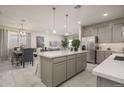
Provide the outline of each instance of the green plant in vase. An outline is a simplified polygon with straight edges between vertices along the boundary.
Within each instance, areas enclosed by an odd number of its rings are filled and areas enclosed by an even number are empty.
[[[78,51],[78,49],[80,45],[80,40],[76,39],[75,38],[72,42],[72,45],[74,49],[74,51]]]
[[[65,50],[68,46],[68,39],[66,38],[63,40],[61,40],[61,45]]]

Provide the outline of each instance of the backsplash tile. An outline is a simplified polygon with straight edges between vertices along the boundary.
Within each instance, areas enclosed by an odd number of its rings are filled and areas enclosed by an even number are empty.
[[[123,51],[124,45],[124,43],[101,43],[103,44],[98,44],[98,46],[99,46],[101,50],[107,50],[107,48],[111,48],[111,50],[118,51]]]

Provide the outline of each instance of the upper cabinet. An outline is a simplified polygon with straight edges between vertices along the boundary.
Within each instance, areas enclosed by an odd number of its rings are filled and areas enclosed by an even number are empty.
[[[104,31],[104,26],[99,26],[98,29],[98,43],[104,43],[105,40],[104,39],[105,34]]]
[[[90,30],[90,36],[97,36],[97,27],[91,27]]]
[[[124,43],[124,25],[123,23],[122,32],[122,39]]]
[[[84,32],[84,37],[94,36],[98,36],[98,42],[101,43],[115,43],[124,42],[124,18],[121,20],[120,20],[108,22],[103,23],[89,26],[85,27]]]
[[[91,35],[89,35],[90,33],[91,32],[87,29],[89,28],[85,28],[84,33],[84,37],[87,37]]]
[[[108,24],[109,25],[100,25],[98,28],[98,42],[101,43],[110,43],[111,41],[112,35],[111,34],[112,26]]]
[[[115,24],[113,25],[112,34],[112,42],[117,43],[118,42],[122,42],[123,40],[123,24]]]
[[[84,37],[93,36],[97,36],[97,27],[87,27],[86,29],[85,27],[84,36]]]

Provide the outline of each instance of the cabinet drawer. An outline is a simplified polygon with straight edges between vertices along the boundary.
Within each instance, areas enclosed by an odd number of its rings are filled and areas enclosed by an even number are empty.
[[[55,58],[53,59],[54,63],[61,62],[61,61],[65,61],[66,59],[66,57],[57,57],[59,58]]]
[[[71,55],[66,57],[68,58],[66,59],[74,59],[75,57],[75,55]]]
[[[81,57],[83,55],[81,54],[77,54],[77,57]]]

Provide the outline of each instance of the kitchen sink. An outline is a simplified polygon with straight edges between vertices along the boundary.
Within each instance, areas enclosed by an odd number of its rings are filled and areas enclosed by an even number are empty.
[[[114,60],[124,61],[124,57],[120,56],[115,56]]]

